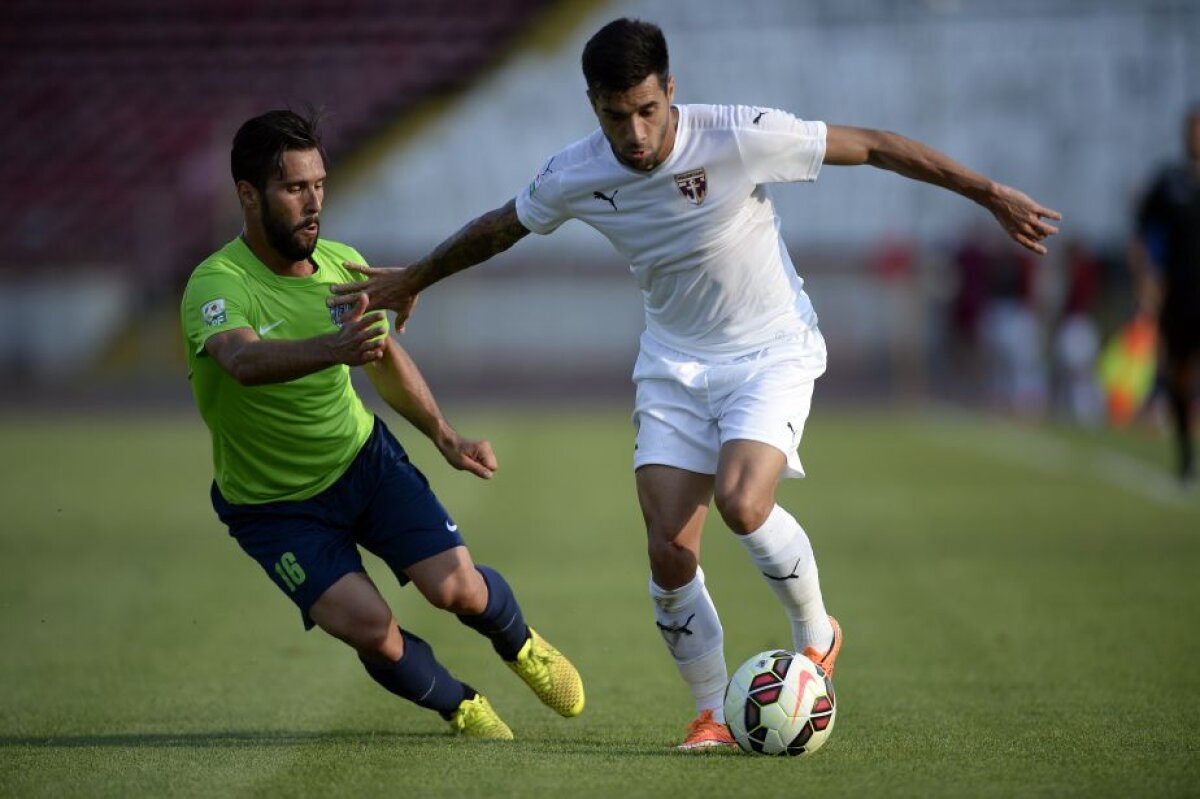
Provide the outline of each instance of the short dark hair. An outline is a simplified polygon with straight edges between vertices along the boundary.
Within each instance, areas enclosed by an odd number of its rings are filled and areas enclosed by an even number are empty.
[[[652,74],[658,75],[664,89],[669,75],[669,59],[666,40],[660,27],[652,23],[634,19],[621,18],[607,24],[590,38],[583,50],[582,67],[589,94],[593,95],[624,91],[641,83]]]
[[[245,122],[239,129],[234,137],[231,154],[231,171],[235,183],[244,180],[262,192],[270,176],[283,177],[283,156],[286,151],[317,149],[323,161],[327,161],[319,130],[320,115],[311,108],[303,115],[289,109],[269,111]]]

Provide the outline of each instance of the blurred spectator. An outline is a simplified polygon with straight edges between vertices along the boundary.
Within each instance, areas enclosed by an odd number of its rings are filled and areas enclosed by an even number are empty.
[[[1045,412],[1048,395],[1041,326],[1035,309],[1034,262],[993,234],[975,229],[961,244],[953,257],[959,274],[958,290],[951,306],[953,326],[961,357],[982,367],[987,399],[994,408],[1027,416],[1039,416]]]
[[[1080,240],[1076,239],[1069,242],[1066,248],[1064,270],[1066,283],[1061,316],[1055,332],[1053,346],[1056,397],[1059,409],[1069,420],[1092,426],[1101,421],[1103,413],[1103,399],[1096,381],[1095,369],[1101,341],[1094,315],[1101,277],[1100,262]]]
[[[1130,248],[1129,258],[1138,291],[1138,312],[1158,318],[1164,379],[1175,439],[1177,474],[1185,484],[1194,483],[1196,477],[1194,451],[1192,398],[1200,371],[1200,104],[1187,114],[1184,131],[1187,160],[1163,169],[1152,183],[1137,212],[1136,234]]]
[[[948,307],[950,366],[953,374],[963,377],[973,385],[978,384],[981,379],[982,359],[980,349],[980,322],[987,304],[990,257],[980,242],[986,234],[980,225],[975,225],[951,255],[954,288]]]

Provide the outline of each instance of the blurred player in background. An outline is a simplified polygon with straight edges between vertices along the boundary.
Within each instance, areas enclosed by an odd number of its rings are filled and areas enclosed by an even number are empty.
[[[1187,160],[1164,169],[1154,181],[1138,209],[1136,234],[1131,249],[1130,260],[1139,294],[1139,311],[1158,319],[1164,375],[1176,446],[1178,476],[1185,485],[1194,485],[1196,478],[1192,405],[1193,393],[1200,378],[1200,105],[1195,105],[1186,116],[1184,130]]]
[[[247,121],[235,135],[230,161],[243,214],[242,234],[204,261],[190,276],[181,305],[191,388],[212,439],[215,479],[211,491],[214,508],[235,539],[300,610],[307,630],[315,625],[354,648],[370,677],[389,691],[442,715],[460,735],[511,740],[512,732],[482,695],[450,674],[423,639],[398,627],[390,608],[364,569],[358,545],[384,559],[402,584],[412,581],[431,604],[456,614],[461,622],[487,637],[500,657],[532,687],[542,701],[566,717],[583,711],[583,687],[572,664],[528,627],[510,586],[496,570],[474,564],[456,525],[382,421],[367,411],[351,384],[349,366],[363,366],[382,399],[433,441],[450,465],[487,479],[498,466],[489,442],[462,438],[443,417],[416,365],[388,334],[385,314],[366,314],[366,296],[332,309],[326,305],[330,285],[356,277],[341,264],[362,257],[348,246],[318,238],[326,169],[316,121],[288,111],[273,111]]]
[[[657,25],[621,18],[600,29],[588,42],[581,58],[589,98],[600,128],[546,160],[529,186],[504,205],[470,222],[418,263],[402,270],[361,269],[368,281],[337,286],[335,303],[366,289],[373,307],[395,309],[402,325],[421,289],[505,250],[532,231],[547,235],[568,219],[578,219],[600,231],[629,263],[644,295],[646,326],[633,376],[637,386],[635,468],[637,493],[646,524],[655,622],[695,699],[698,714],[680,747],[687,749],[733,745],[721,711],[727,677],[722,628],[699,566],[702,528],[711,502],[748,552],[791,619],[792,645],[831,672],[843,641],[839,625],[825,610],[812,548],[804,529],[774,499],[779,478],[804,476],[797,453],[816,379],[825,370],[826,348],[811,304],[789,259],[766,184],[815,180],[822,165],[869,164],[956,191],[987,208],[1017,242],[1043,254],[1042,240],[1057,230],[1041,218],[1059,216],[1014,189],[995,183],[921,144],[891,133],[805,122],[779,109],[744,106],[676,105],[665,39]]]

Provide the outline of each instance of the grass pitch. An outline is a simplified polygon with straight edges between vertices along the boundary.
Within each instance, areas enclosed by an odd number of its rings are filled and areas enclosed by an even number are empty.
[[[808,529],[817,550],[827,601],[847,631],[837,676],[840,715],[828,745],[801,761],[736,755],[683,755],[673,752],[692,707],[651,621],[643,538],[629,467],[632,434],[623,411],[452,414],[462,432],[492,439],[503,468],[490,484],[453,472],[403,422],[387,417],[458,521],[478,560],[504,570],[534,625],[577,663],[586,681],[589,708],[569,722],[541,707],[478,636],[398,587],[379,561],[367,561],[402,623],[424,636],[453,671],[485,692],[519,736],[511,745],[449,739],[440,718],[391,697],[366,678],[349,649],[317,632],[303,634],[297,613],[227,536],[208,506],[209,458],[207,436],[197,416],[0,418],[4,456],[0,500],[0,796],[785,796],[1151,796],[1200,794],[1200,497],[1179,495],[1162,470],[1166,443],[1022,427],[975,417],[831,413],[818,400],[802,452],[810,478],[783,485],[780,499]],[[705,539],[704,566],[724,623],[730,669],[760,649],[786,645],[788,624],[743,551],[714,520]]]

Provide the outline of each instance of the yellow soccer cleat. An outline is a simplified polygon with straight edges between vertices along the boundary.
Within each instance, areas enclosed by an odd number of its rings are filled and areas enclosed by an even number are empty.
[[[568,659],[530,628],[530,636],[514,660],[506,663],[529,686],[543,703],[564,717],[575,717],[584,710],[585,698],[582,681],[578,672]]]
[[[482,695],[477,693],[473,698],[463,700],[450,718],[451,729],[457,735],[471,738],[497,740],[513,740],[515,735]]]

